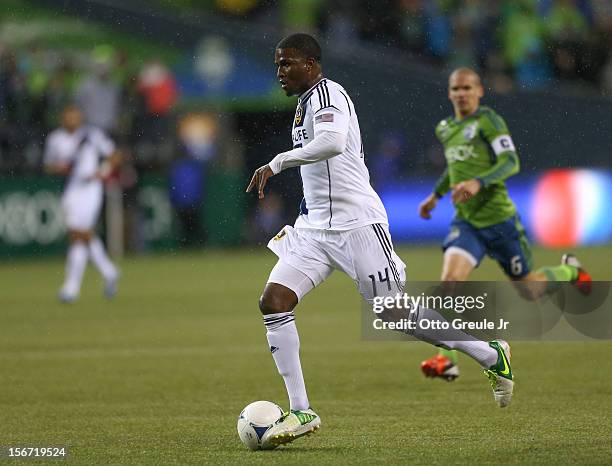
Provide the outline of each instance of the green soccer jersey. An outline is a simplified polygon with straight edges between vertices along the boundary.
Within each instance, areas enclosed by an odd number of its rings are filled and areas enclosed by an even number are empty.
[[[451,188],[460,182],[476,178],[480,180],[482,187],[478,194],[467,202],[455,205],[457,218],[467,221],[477,228],[483,228],[505,221],[515,215],[517,209],[509,196],[504,180],[519,171],[519,163],[515,148],[504,120],[490,108],[481,106],[476,112],[460,120],[449,117],[439,123],[435,131],[437,137],[443,146],[447,165],[446,169],[436,185],[435,194],[440,197],[447,193]]]

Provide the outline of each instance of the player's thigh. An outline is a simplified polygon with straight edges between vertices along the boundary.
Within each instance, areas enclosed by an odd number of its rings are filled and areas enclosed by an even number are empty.
[[[268,281],[281,284],[293,290],[300,299],[309,291],[324,281],[333,271],[333,267],[318,241],[312,237],[318,232],[312,232],[297,230],[290,226],[285,226],[276,236],[269,241],[268,246],[278,257],[279,261],[273,270]],[[308,283],[313,284],[310,288]],[[303,277],[308,278],[306,282]]]
[[[519,219],[515,217],[504,222],[488,227],[484,233],[487,238],[487,251],[490,256],[499,263],[507,276],[513,280],[521,280],[530,274],[531,270],[531,246],[526,236],[525,231]]]
[[[355,282],[362,297],[372,304],[375,297],[394,296],[399,292],[403,291],[406,279],[406,267],[404,263],[394,250],[387,225],[375,224],[359,228],[348,233],[345,251],[347,258],[342,268]]]
[[[452,222],[450,230],[443,243],[444,261],[442,275],[442,280],[451,281],[464,281],[474,268],[478,267],[486,253],[486,246],[477,229],[467,222],[460,220],[456,220]]]
[[[298,302],[309,292],[317,286],[307,275],[296,268],[280,259],[278,261],[270,273],[267,283],[279,284],[291,290],[295,295]]]

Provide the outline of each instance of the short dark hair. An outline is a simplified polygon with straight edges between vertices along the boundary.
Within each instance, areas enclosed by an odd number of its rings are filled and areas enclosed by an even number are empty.
[[[314,58],[317,62],[321,62],[321,47],[315,38],[308,34],[302,33],[297,33],[286,37],[277,44],[276,49],[287,49],[291,48],[297,50],[307,58]]]

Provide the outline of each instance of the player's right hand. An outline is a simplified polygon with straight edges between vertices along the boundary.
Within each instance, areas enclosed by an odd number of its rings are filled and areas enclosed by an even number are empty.
[[[256,186],[258,190],[258,198],[263,200],[264,196],[263,191],[268,179],[274,175],[270,166],[267,164],[256,169],[249,184],[246,190],[247,193],[251,191]]]
[[[419,206],[419,214],[421,218],[426,219],[431,219],[431,211],[435,209],[436,205],[437,205],[438,199],[435,195],[436,194],[432,194],[426,198]]]

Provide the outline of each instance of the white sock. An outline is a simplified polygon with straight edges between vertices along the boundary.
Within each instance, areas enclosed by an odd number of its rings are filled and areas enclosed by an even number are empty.
[[[80,241],[76,241],[69,246],[66,263],[66,275],[64,283],[62,287],[62,292],[70,296],[75,296],[79,295],[83,274],[87,263],[88,255],[88,251],[86,245]]]
[[[496,350],[489,346],[489,344],[451,326],[447,329],[421,329],[418,320],[447,322],[445,318],[435,310],[420,307],[417,313],[411,314],[411,319],[416,322],[416,329],[410,333],[419,339],[444,348],[458,350],[470,356],[477,361],[485,368],[489,368],[497,362],[498,354]]]
[[[299,355],[299,349],[300,343],[293,312],[286,312],[282,313],[263,315],[264,323],[267,329],[267,337],[271,352],[279,372],[284,380],[289,398],[290,406],[290,410],[303,410],[309,408],[309,403],[305,387]]]
[[[113,280],[117,277],[118,273],[116,268],[109,258],[105,250],[104,246],[99,237],[95,236],[89,241],[89,250],[90,258],[105,280]]]

